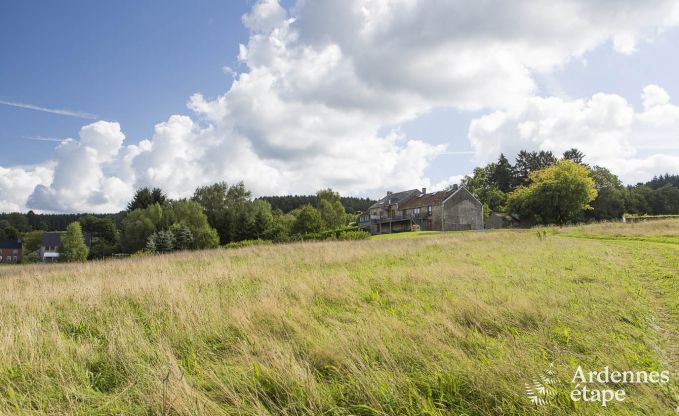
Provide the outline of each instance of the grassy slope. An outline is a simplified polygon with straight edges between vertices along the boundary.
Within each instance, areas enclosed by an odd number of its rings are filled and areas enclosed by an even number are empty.
[[[602,414],[602,408],[590,404],[573,407],[566,398],[575,366],[595,371],[606,365],[618,369],[672,370],[675,380],[666,386],[627,386],[628,402],[607,406],[606,414],[667,414],[678,405],[679,247],[675,244],[581,237],[625,235],[626,229],[576,228],[538,237],[536,232],[457,233],[378,241],[309,243],[180,254],[103,263],[0,268],[0,413],[91,414],[339,414]],[[544,409],[529,405],[523,385],[553,362],[560,382],[557,402]],[[634,224],[634,236],[679,235],[679,221],[667,222],[665,227]]]

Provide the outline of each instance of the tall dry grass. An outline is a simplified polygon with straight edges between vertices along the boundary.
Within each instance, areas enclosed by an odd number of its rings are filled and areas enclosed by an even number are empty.
[[[630,222],[626,223],[620,222],[603,222],[594,224],[569,227],[565,227],[567,230],[581,233],[587,235],[599,234],[600,235],[625,236],[631,237],[634,236],[651,236],[660,237],[664,236],[675,237],[679,236],[679,220],[675,219],[669,219],[667,220],[652,220],[634,223]]]
[[[672,247],[610,245],[603,242],[549,236],[538,239],[531,233],[459,233],[428,238],[375,241],[308,243],[199,252],[74,265],[0,267],[0,413],[13,414],[351,415],[444,414],[600,414],[600,406],[573,406],[567,397],[574,364],[596,370],[606,365],[622,369],[669,369],[677,375],[677,360],[670,346],[679,343],[676,333],[678,318],[672,309],[679,266]],[[612,409],[615,414],[665,414],[677,405],[677,383],[661,387],[639,385],[628,387],[629,401]],[[524,384],[553,362],[562,382],[558,396],[548,409],[533,407],[524,395]]]

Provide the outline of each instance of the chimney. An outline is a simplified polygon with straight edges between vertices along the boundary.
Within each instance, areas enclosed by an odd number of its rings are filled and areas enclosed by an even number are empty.
[[[387,192],[387,196],[391,196],[393,193],[394,192],[388,191]]]
[[[422,194],[426,194],[427,193],[427,189],[428,188],[424,187],[422,189]]]

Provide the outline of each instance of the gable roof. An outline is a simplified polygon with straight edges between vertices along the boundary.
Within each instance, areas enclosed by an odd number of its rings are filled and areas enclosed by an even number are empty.
[[[11,239],[9,240],[0,240],[0,249],[21,249],[22,247],[21,240],[19,239]]]
[[[470,200],[475,205],[481,207],[484,205],[480,201],[474,194],[464,187],[461,186],[443,201],[445,203],[452,199],[454,203],[458,202],[463,199]]]
[[[43,234],[42,241],[42,246],[45,247],[56,247],[60,245],[61,241],[61,235],[65,232],[46,232]]]
[[[44,232],[42,239],[42,247],[59,247],[61,244],[61,237],[67,232],[63,231],[56,232]],[[91,234],[86,231],[83,235],[85,244],[89,247],[91,246],[91,240],[92,242]]]
[[[401,205],[412,197],[420,193],[419,189],[411,189],[413,190],[404,191],[390,194],[384,197],[369,207],[369,209],[373,209],[382,207],[383,208],[391,204],[397,204]]]
[[[453,191],[439,191],[435,192],[426,194],[421,194],[413,198],[412,198],[402,205],[399,206],[399,209],[409,209],[421,207],[439,205],[453,193]]]

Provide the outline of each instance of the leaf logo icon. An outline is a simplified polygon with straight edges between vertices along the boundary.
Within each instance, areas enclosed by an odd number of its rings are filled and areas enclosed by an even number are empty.
[[[531,403],[537,406],[543,406],[549,404],[551,399],[556,395],[556,390],[555,385],[557,381],[555,376],[553,363],[551,363],[548,369],[531,380],[531,383],[526,383],[525,385],[526,395]]]

